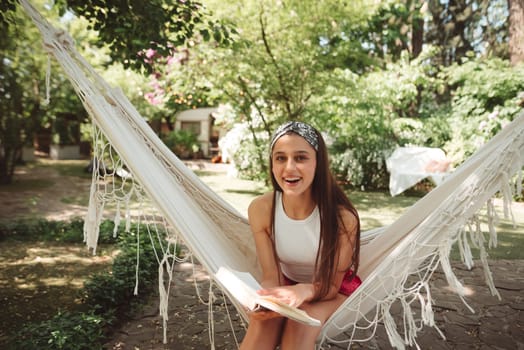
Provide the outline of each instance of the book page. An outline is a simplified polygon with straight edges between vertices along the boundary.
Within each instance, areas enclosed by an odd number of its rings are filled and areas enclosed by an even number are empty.
[[[257,300],[259,305],[268,309],[276,312],[295,321],[296,321],[313,326],[320,326],[322,322],[310,316],[303,310],[289,305],[273,298],[264,296],[260,296]]]
[[[256,291],[262,287],[251,274],[229,269],[221,266],[215,275],[217,279],[231,295],[247,308],[252,311],[256,309],[257,305],[256,301],[259,296]]]
[[[261,296],[256,293],[257,290],[262,289],[260,285],[252,275],[247,272],[243,272],[229,269],[221,266],[215,275],[217,279],[229,292],[233,297],[250,310],[254,311],[260,306],[278,313],[293,320],[314,326],[320,326],[322,322],[310,316],[303,310],[289,305],[269,296]]]

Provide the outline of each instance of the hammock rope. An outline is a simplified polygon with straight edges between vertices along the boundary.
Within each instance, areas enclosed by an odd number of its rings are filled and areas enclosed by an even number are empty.
[[[25,0],[19,0],[25,10],[42,33],[45,48],[61,65],[90,116],[93,124],[94,165],[89,207],[85,222],[84,237],[87,246],[95,253],[104,210],[113,209],[115,228],[122,220],[122,210],[128,232],[132,218],[145,223],[150,239],[159,244],[160,250],[155,251],[158,261],[160,303],[159,310],[164,326],[164,343],[167,339],[168,301],[175,264],[196,259],[211,276],[207,300],[203,300],[197,287],[198,299],[209,306],[209,338],[214,349],[214,327],[213,306],[218,298],[214,291],[220,285],[212,279],[219,267],[226,266],[260,277],[254,242],[246,218],[209,188],[166,147],[120,90],[110,87],[76,50],[72,39],[64,32],[53,27]],[[416,334],[425,326],[433,327],[444,338],[434,319],[429,281],[436,268],[442,268],[449,284],[466,305],[464,288],[452,271],[449,257],[452,245],[457,242],[462,260],[469,269],[474,265],[470,244],[480,249],[480,260],[484,268],[486,282],[493,295],[500,297],[494,285],[488,264],[486,246],[497,246],[495,227],[498,217],[491,199],[499,190],[503,198],[504,217],[512,217],[510,204],[514,195],[521,192],[522,170],[524,163],[524,112],[518,117],[451,174],[445,181],[411,207],[390,226],[362,233],[360,273],[363,283],[326,322],[318,338],[318,349],[329,343],[347,344],[348,350],[353,343],[372,340],[379,323],[383,323],[392,347],[399,349],[417,345]],[[485,205],[488,218],[488,240],[481,231],[479,212]],[[176,247],[182,244],[190,249],[188,255],[181,257],[176,254]],[[229,300],[246,322],[247,316],[244,310],[234,299]],[[399,308],[403,316],[401,324],[397,324],[392,315]],[[131,176],[117,176],[118,169],[127,169]],[[420,315],[415,314],[415,306],[420,306]],[[221,289],[222,300],[229,298]],[[114,170],[106,168],[106,161]]]

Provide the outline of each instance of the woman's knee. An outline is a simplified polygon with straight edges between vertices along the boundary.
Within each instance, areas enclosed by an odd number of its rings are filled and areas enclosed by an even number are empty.
[[[317,327],[309,326],[298,322],[288,321],[283,329],[281,346],[282,350],[289,349],[313,349],[317,338],[321,328]]]
[[[246,334],[242,342],[241,349],[275,349],[280,342],[281,335],[282,331],[283,319],[272,319],[270,320],[251,320],[248,327]]]

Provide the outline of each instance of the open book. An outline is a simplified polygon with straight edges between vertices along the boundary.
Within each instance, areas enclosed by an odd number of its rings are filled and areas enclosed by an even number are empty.
[[[218,281],[229,293],[233,297],[237,300],[249,310],[254,311],[264,308],[274,311],[290,319],[312,326],[321,326],[320,321],[308,315],[305,311],[284,303],[271,297],[258,295],[256,291],[262,288],[256,280],[250,273],[233,270],[226,267],[220,267],[215,276]]]

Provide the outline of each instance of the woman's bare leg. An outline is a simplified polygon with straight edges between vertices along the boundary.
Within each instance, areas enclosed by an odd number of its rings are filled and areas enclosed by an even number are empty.
[[[294,350],[292,349],[314,350],[316,341],[322,327],[317,327],[309,326],[299,322],[288,320],[283,329],[281,344],[281,350]],[[324,324],[327,319],[331,316],[347,297],[339,293],[334,299],[312,303],[305,304],[300,308],[306,311],[309,315],[320,320]]]
[[[274,350],[280,342],[282,330],[286,320],[285,318],[271,318],[273,319],[261,320],[251,319],[245,336],[240,346],[240,350]]]

